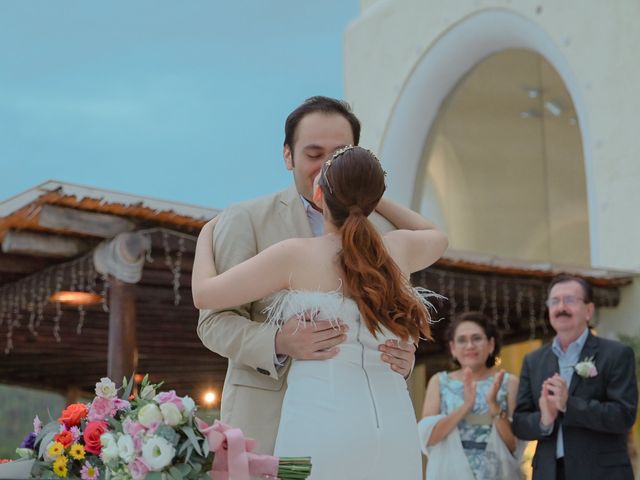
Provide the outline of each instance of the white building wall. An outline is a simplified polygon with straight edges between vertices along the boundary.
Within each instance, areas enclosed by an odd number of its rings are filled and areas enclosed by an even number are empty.
[[[526,48],[542,54],[559,73],[571,94],[580,124],[586,171],[590,237],[590,256],[593,266],[640,271],[640,223],[637,212],[640,208],[640,138],[637,132],[637,116],[640,109],[640,63],[638,59],[640,3],[635,0],[604,2],[597,0],[483,0],[457,0],[451,3],[432,0],[362,0],[362,14],[347,30],[345,40],[345,94],[364,124],[361,143],[379,152],[390,174],[392,196],[408,205],[415,203],[414,189],[428,133],[442,101],[466,72],[488,55],[509,48]],[[621,305],[612,311],[602,310],[600,331],[606,334],[637,330],[635,317],[640,306],[639,278],[635,286],[624,289]]]

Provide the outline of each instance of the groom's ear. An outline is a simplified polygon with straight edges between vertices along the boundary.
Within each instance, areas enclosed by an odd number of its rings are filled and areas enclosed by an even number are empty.
[[[292,170],[294,169],[294,164],[293,153],[289,145],[285,145],[283,151],[283,156],[287,170],[291,171]]]

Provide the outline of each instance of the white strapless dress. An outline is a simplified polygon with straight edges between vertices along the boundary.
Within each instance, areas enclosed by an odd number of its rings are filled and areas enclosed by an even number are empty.
[[[323,361],[293,361],[289,372],[275,448],[275,456],[312,456],[312,480],[418,480],[422,478],[421,453],[416,418],[404,378],[381,360],[378,345],[389,339],[398,338],[385,330],[377,338],[373,337],[362,321],[355,301],[333,292],[283,291],[278,294],[267,310],[270,321],[277,322],[307,311],[317,311],[317,319],[342,320],[349,326],[348,338],[335,358]]]

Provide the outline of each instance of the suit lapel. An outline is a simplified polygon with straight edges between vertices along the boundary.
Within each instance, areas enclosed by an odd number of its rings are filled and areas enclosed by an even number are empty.
[[[590,331],[577,361],[578,363],[589,357],[595,358],[597,354],[597,350],[598,342],[597,337],[593,336]],[[582,377],[574,371],[569,388],[569,395],[573,394],[578,384],[582,381]]]
[[[297,190],[294,183],[290,188],[282,192],[279,199],[278,206],[279,214],[282,220],[283,226],[289,234],[288,237],[304,237],[308,238],[313,236],[310,224],[305,211],[303,203]]]
[[[551,344],[548,344],[541,360],[542,382],[548,378],[559,372],[559,367],[558,360],[551,347]]]

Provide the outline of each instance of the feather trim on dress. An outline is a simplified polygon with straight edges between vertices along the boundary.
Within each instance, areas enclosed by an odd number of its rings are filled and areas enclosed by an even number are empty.
[[[329,320],[337,329],[340,318],[339,312],[345,302],[350,303],[357,309],[357,304],[353,299],[343,296],[339,288],[331,292],[319,291],[310,291],[289,289],[280,291],[273,295],[269,304],[262,312],[267,315],[264,325],[274,326],[279,330],[288,319],[295,317],[299,321],[296,330],[309,324],[314,325],[316,320]],[[431,302],[433,299],[442,300],[447,298],[422,287],[410,287],[413,293],[427,309],[428,313],[437,311]],[[429,323],[436,323],[429,314]]]
[[[280,329],[289,318],[296,317],[298,321],[297,329],[303,327],[308,323],[315,325],[316,320],[328,320],[337,328],[340,317],[339,312],[345,301],[354,301],[345,297],[337,290],[329,292],[296,290],[283,290],[273,295],[270,304],[261,312],[267,315],[264,323]]]
[[[438,320],[433,320],[431,316],[431,312],[435,313],[437,310],[433,304],[431,300],[439,300],[437,301],[447,300],[447,297],[427,289],[423,287],[418,286],[416,287],[410,286],[412,292],[421,302],[426,308],[429,315],[429,324],[434,324],[440,321]]]

